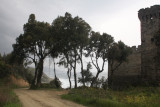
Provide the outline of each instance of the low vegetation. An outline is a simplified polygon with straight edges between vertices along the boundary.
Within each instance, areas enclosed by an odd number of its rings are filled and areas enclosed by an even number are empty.
[[[61,85],[61,81],[57,78],[55,80],[54,78],[51,82],[50,80],[50,83],[42,83],[40,87],[38,88],[36,86],[36,89],[58,89],[62,89]]]
[[[21,87],[24,87],[29,86],[28,82],[26,82],[30,77],[26,71],[26,69],[21,65],[17,63],[13,62],[11,54],[9,54],[1,56],[1,53],[0,56],[0,107],[21,107],[21,105],[18,99],[18,98],[14,92],[13,89]]]
[[[73,101],[87,106],[98,107],[160,107],[160,88],[150,87],[139,87],[135,88],[131,88],[121,91],[105,90],[101,89],[89,88],[83,88],[73,89],[67,94],[62,96],[63,99],[67,99]]]
[[[21,105],[18,99],[18,98],[13,91],[14,88],[18,86],[13,85],[15,84],[10,84],[8,79],[6,77],[5,79],[1,79],[0,82],[0,107],[21,107]]]

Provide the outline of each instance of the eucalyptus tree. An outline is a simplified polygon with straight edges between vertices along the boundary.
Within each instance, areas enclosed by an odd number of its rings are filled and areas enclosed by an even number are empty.
[[[29,17],[28,22],[25,24],[24,25],[23,29],[24,31],[25,32],[18,37],[17,36],[16,42],[13,46],[14,52],[19,56],[23,57],[23,58],[32,60],[32,61],[35,65],[35,77],[34,77],[32,85],[35,85],[40,86],[41,82],[41,78],[43,73],[43,67],[44,59],[50,54],[53,47],[54,47],[51,43],[52,38],[50,32],[50,24],[43,22],[37,21],[34,14],[31,14]]]
[[[76,17],[73,19],[77,22],[76,26],[79,38],[78,39],[79,41],[78,46],[79,44],[78,49],[78,54],[81,65],[81,69],[82,81],[84,87],[85,85],[85,78],[84,76],[85,72],[84,74],[83,63],[83,59],[84,53],[85,55],[84,49],[86,49],[87,44],[88,46],[89,41],[89,37],[91,29],[91,28],[88,23],[85,22],[82,18]]]
[[[85,83],[88,87],[90,83],[91,85],[92,78],[93,80],[93,75],[90,70],[91,68],[92,70],[92,66],[90,62],[87,64],[87,69],[83,70],[85,71],[80,73],[82,74],[83,72],[84,74],[83,73],[84,79],[80,77],[79,79],[78,77],[78,82],[83,83],[81,84]]]
[[[61,65],[65,67],[66,69],[67,67],[67,74],[69,82],[69,87],[71,90],[72,86],[71,77],[72,72],[71,74],[73,61],[70,59],[72,57],[68,57],[69,52],[68,54],[63,53],[65,54],[62,56],[61,54],[60,59],[60,60],[58,64],[61,66]]]
[[[68,62],[73,62],[68,64],[73,68],[74,72],[75,88],[77,88],[77,77],[76,72],[77,60],[80,60],[82,68],[81,69],[83,73],[83,64],[82,55],[83,49],[87,43],[88,36],[91,28],[90,28],[89,24],[88,24],[81,18],[80,18],[77,16],[73,18],[71,14],[69,13],[65,13],[65,16],[60,16],[55,19],[52,24],[52,28],[54,35],[56,35],[58,41],[59,41],[60,47],[62,51],[61,52],[65,57]]]
[[[114,40],[112,36],[105,33],[102,34],[102,36],[99,32],[95,32],[93,31],[92,30],[91,35],[88,47],[87,48],[87,53],[88,51],[87,55],[89,55],[91,59],[91,61],[94,66],[97,70],[96,76],[93,79],[91,85],[92,88],[94,84],[96,82],[98,77],[100,73],[104,71],[104,67],[105,63],[107,60],[107,56],[110,46],[113,44]],[[102,59],[102,64],[101,66],[98,62],[99,59]]]
[[[111,72],[109,76],[108,75],[109,82],[108,82],[110,86],[111,86],[113,79],[114,71],[117,70],[120,65],[124,62],[126,62],[128,57],[132,52],[131,48],[123,43],[122,41],[118,41],[118,43],[116,43],[112,44],[112,45],[109,50],[107,58],[108,58],[108,60]]]

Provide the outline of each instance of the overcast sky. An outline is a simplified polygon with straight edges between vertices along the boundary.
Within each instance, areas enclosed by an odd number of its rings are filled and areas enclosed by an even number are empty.
[[[140,45],[140,23],[138,17],[138,10],[142,8],[149,7],[156,4],[160,4],[160,0],[0,0],[0,53],[8,53],[12,51],[12,44],[15,43],[15,39],[21,34],[19,33],[23,33],[23,26],[27,21],[30,14],[33,13],[36,15],[36,19],[40,21],[43,21],[51,23],[58,15],[64,15],[66,11],[67,12],[71,13],[73,16],[77,16],[81,17],[88,23],[89,23],[92,28],[92,30],[101,32],[101,33],[105,32],[111,35],[115,38],[116,41],[121,40],[126,44],[130,46],[135,45]]]

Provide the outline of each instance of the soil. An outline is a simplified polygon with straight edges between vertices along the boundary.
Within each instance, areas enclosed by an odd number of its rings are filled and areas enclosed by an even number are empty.
[[[32,90],[26,89],[22,88],[24,89],[18,89],[14,90],[16,94],[19,98],[20,102],[21,102],[23,107],[84,107],[84,106],[74,103],[70,101],[64,100],[60,98],[60,95],[65,94],[69,91],[63,90],[64,91],[50,90]]]

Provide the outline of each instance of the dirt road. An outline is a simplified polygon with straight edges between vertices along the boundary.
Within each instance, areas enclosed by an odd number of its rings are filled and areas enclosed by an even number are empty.
[[[84,107],[84,106],[77,104],[74,103],[66,100],[62,100],[59,95],[61,95],[67,93],[67,91],[63,91],[49,90],[36,90],[20,89],[16,89],[15,92],[19,98],[23,106],[24,107]]]

